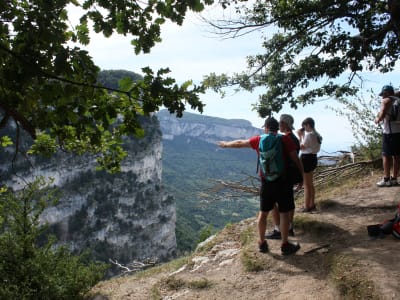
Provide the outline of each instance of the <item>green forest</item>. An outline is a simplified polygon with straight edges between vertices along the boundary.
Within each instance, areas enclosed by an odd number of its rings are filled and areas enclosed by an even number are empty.
[[[227,223],[234,223],[251,216],[255,215],[258,210],[258,198],[250,195],[228,195],[222,192],[216,193],[213,189],[217,184],[216,179],[222,178],[233,181],[256,175],[257,157],[254,151],[248,149],[216,151],[217,146],[193,138],[189,144],[186,137],[178,137],[171,141],[163,140],[163,181],[164,187],[176,199],[177,214],[176,232],[179,252],[193,250],[199,240],[202,230],[211,229],[215,230],[222,229]]]

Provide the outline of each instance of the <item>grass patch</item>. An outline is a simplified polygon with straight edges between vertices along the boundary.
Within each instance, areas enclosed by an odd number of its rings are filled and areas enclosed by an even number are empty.
[[[331,278],[339,292],[342,299],[352,300],[355,299],[365,299],[376,300],[380,299],[375,289],[373,282],[367,278],[367,272],[363,270],[357,261],[353,258],[347,255],[336,255],[332,257],[330,278]]]
[[[197,249],[196,248],[196,253],[201,254],[203,254],[209,252],[214,246],[219,244],[223,242],[225,238],[225,236],[229,236],[233,234],[237,234],[237,224],[233,224],[229,223],[219,232],[216,232],[214,238],[210,241]]]
[[[157,266],[152,267],[142,271],[136,272],[133,276],[140,278],[152,277],[153,275],[164,272],[172,272],[177,270],[186,264],[190,264],[191,256],[184,256],[162,264]]]
[[[187,286],[192,289],[203,289],[208,288],[212,285],[210,281],[206,278],[202,278],[200,279],[191,281],[187,283]]]
[[[240,239],[242,247],[245,246],[246,246],[254,242],[255,236],[254,232],[254,228],[251,226],[248,227],[240,233]]]
[[[217,239],[219,238],[216,236],[214,238],[200,247],[196,249],[196,253],[202,254],[200,253],[206,253],[210,251],[213,247],[221,242],[221,239]]]
[[[329,209],[334,208],[339,206],[339,204],[338,202],[328,198],[329,199],[324,199],[319,201],[318,204],[319,208],[322,209]]]
[[[266,260],[259,256],[257,256],[255,252],[247,248],[243,248],[241,252],[241,261],[244,267],[245,271],[250,272],[257,272],[265,270],[269,265],[266,261]]]
[[[151,289],[151,300],[161,300],[163,298],[159,289],[157,285],[154,285]]]
[[[328,180],[327,178],[323,179],[319,184],[317,179],[315,185],[316,191],[316,195],[318,202],[323,201],[327,199],[332,198],[338,195],[345,195],[347,190],[351,190],[366,178],[365,177],[370,173],[370,169],[366,167],[366,170],[362,171],[356,175],[350,176],[342,176],[338,173],[333,180]]]
[[[187,281],[181,278],[177,278],[176,276],[169,276],[163,278],[152,287],[151,292],[151,296],[152,300],[159,300],[163,299],[161,290],[177,291],[183,288],[198,289],[205,289],[211,287],[212,283],[206,278],[200,278],[195,280]]]
[[[269,256],[264,254],[260,254],[254,251],[258,248],[256,248],[256,244],[255,242],[257,239],[256,233],[253,226],[249,226],[240,233],[240,240],[242,247],[241,254],[240,259],[241,257],[241,262],[246,272],[258,272],[264,270],[271,265],[268,260]]]
[[[186,286],[186,284],[184,280],[176,277],[174,276],[169,276],[162,279],[161,280],[159,284],[160,284],[160,286],[169,290],[178,290],[181,288]]]
[[[295,227],[299,229],[302,229],[303,231],[316,236],[317,237],[323,237],[333,233],[341,234],[346,232],[342,230],[342,229],[330,223],[318,221],[313,219],[309,216],[303,215],[295,215],[294,222]]]

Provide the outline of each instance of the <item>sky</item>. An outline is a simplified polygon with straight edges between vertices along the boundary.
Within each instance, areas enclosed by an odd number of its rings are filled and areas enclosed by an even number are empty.
[[[223,39],[211,33],[211,28],[196,15],[190,14],[182,26],[168,23],[163,27],[161,36],[163,41],[155,46],[149,54],[141,54],[136,56],[130,42],[130,37],[115,35],[109,38],[105,38],[101,35],[91,35],[91,43],[87,48],[95,63],[103,70],[123,69],[141,74],[141,68],[148,66],[154,70],[168,67],[171,71],[170,76],[176,79],[179,84],[192,78],[194,82],[200,82],[203,76],[213,72],[217,74],[226,73],[231,75],[236,72],[241,72],[246,69],[246,56],[261,53],[261,35],[257,32],[233,39]],[[348,150],[355,142],[349,123],[346,118],[339,116],[326,106],[338,106],[334,100],[327,100],[294,110],[286,106],[274,117],[278,117],[282,113],[289,113],[295,118],[295,128],[299,128],[303,119],[310,116],[315,120],[316,128],[323,137],[322,152],[327,153],[332,153],[339,150]],[[224,98],[211,91],[201,96],[201,100],[206,104],[203,115],[232,119],[245,119],[249,121],[256,127],[263,125],[263,120],[251,107],[258,101],[258,93],[242,92],[238,93],[228,92]],[[372,90],[377,96],[377,101],[380,101],[378,95],[382,86],[386,84],[392,84],[396,89],[400,84],[400,70],[398,67],[396,71],[386,75],[377,73],[365,74],[365,90]],[[210,18],[210,10],[202,15]],[[217,11],[214,7],[213,14]]]

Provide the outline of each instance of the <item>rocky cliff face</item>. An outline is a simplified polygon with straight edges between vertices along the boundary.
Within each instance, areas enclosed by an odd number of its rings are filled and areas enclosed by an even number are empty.
[[[61,196],[59,203],[55,206],[47,208],[42,215],[42,221],[51,224],[51,230],[59,239],[61,243],[66,244],[73,250],[90,249],[96,259],[105,261],[116,259],[122,263],[127,263],[133,260],[140,260],[144,258],[155,258],[159,260],[165,260],[171,257],[176,252],[175,225],[176,218],[175,211],[175,204],[173,198],[165,194],[161,182],[162,162],[161,158],[162,150],[161,133],[156,116],[149,119],[144,119],[142,123],[146,133],[146,137],[142,139],[130,138],[126,140],[125,146],[128,151],[128,157],[124,160],[121,173],[112,175],[105,172],[95,171],[95,163],[93,158],[86,156],[77,157],[63,153],[58,153],[52,160],[36,159],[33,163],[33,168],[30,168],[26,160],[21,159],[11,168],[10,155],[1,155],[2,179],[14,188],[20,188],[25,181],[32,180],[36,175],[54,179],[54,185],[60,188]]]
[[[165,109],[157,114],[163,134],[163,139],[172,140],[177,136],[183,136],[192,137],[211,143],[221,140],[229,140],[247,138],[256,135],[261,134],[263,130],[253,127],[249,121],[245,120],[231,119],[225,119],[200,115],[197,114],[185,113],[182,118],[176,118]]]

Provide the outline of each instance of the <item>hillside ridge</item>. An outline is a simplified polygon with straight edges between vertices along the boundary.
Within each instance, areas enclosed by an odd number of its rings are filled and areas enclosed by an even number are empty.
[[[257,252],[256,216],[228,226],[197,249],[194,253],[184,259],[153,268],[131,276],[117,278],[99,283],[92,292],[103,299],[345,299],[398,299],[400,295],[398,288],[400,261],[397,254],[400,241],[390,235],[382,239],[371,240],[367,234],[366,225],[379,223],[394,216],[399,199],[400,187],[378,188],[374,183],[379,180],[381,171],[367,175],[358,176],[339,186],[323,191],[317,191],[317,212],[309,214],[296,213],[295,218],[296,237],[292,238],[300,243],[302,247],[296,255],[286,257],[280,256],[280,241],[269,241],[270,253],[264,254]],[[272,223],[268,221],[270,229]]]

